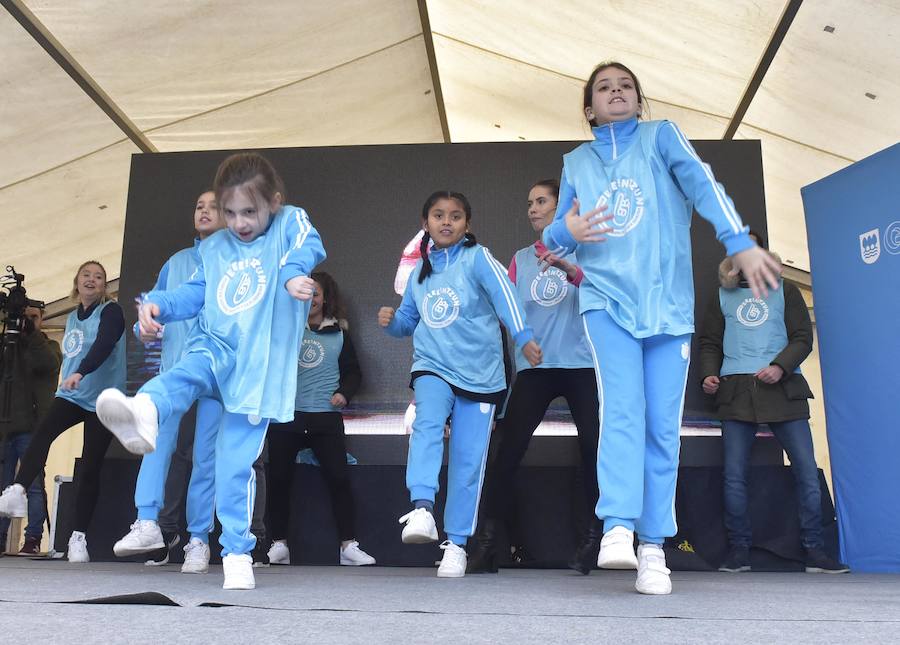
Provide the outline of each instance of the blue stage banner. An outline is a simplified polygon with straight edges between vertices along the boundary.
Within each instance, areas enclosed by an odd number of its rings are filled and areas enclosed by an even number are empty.
[[[900,572],[900,352],[900,143],[801,189],[805,211],[824,392],[828,437],[842,558],[856,571]]]

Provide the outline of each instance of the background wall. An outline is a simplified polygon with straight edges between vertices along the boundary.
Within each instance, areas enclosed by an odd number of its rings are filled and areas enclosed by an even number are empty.
[[[335,276],[348,304],[350,324],[364,374],[363,387],[352,405],[360,411],[400,412],[409,401],[408,375],[411,359],[411,341],[388,338],[376,323],[377,308],[383,305],[397,306],[399,298],[393,291],[393,279],[402,248],[421,225],[420,212],[425,198],[434,190],[449,189],[465,193],[473,207],[472,232],[506,265],[515,251],[536,239],[525,215],[528,189],[535,180],[559,176],[562,154],[577,145],[573,142],[440,144],[270,149],[264,152],[285,179],[289,203],[305,207],[323,239],[329,259],[320,267]],[[212,183],[216,167],[228,152],[190,152],[136,155],[132,158],[120,292],[129,326],[134,320],[133,297],[153,286],[158,269],[172,253],[190,244],[195,198]],[[766,234],[766,228],[760,147],[758,141],[703,141],[694,143],[735,202],[746,223]],[[717,287],[717,266],[725,253],[708,222],[696,221],[692,229],[698,318]],[[702,394],[698,376],[692,368],[685,408],[685,417],[711,417],[711,400]],[[141,368],[144,349],[129,336],[129,382],[133,387],[146,379],[150,370]]]

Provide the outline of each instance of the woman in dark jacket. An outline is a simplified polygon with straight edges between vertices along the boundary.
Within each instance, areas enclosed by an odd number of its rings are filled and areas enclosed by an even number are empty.
[[[748,510],[748,478],[750,451],[759,424],[767,424],[788,454],[796,481],[802,542],[806,551],[806,572],[845,572],[847,567],[835,561],[824,552],[819,481],[809,423],[808,399],[813,396],[799,366],[812,350],[813,331],[805,301],[795,285],[782,281],[782,287],[763,298],[755,298],[739,274],[734,275],[728,258],[718,267],[721,287],[706,315],[699,339],[704,393],[715,395],[718,415],[721,420],[724,452],[724,491],[725,521],[731,550],[719,571],[736,572],[750,570],[749,552],[752,536]]]

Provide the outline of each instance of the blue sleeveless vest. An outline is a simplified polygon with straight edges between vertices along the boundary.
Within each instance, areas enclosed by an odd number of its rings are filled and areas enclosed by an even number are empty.
[[[565,175],[574,188],[583,214],[602,204],[608,204],[607,213],[616,216],[608,224],[614,228],[605,243],[582,244],[577,247],[578,258],[585,275],[579,290],[580,312],[604,308],[618,324],[638,339],[662,334],[679,335],[693,332],[694,296],[692,275],[690,229],[692,205],[678,187],[657,150],[656,137],[662,121],[638,123],[638,135],[627,150],[614,160],[605,163],[587,142],[564,156]]]
[[[295,410],[303,412],[331,412],[340,409],[331,405],[330,400],[339,386],[340,378],[338,359],[343,346],[343,331],[323,333],[306,328],[298,360],[298,385],[295,404]]]
[[[592,357],[585,338],[584,329],[579,310],[578,288],[568,282],[565,272],[555,267],[548,268],[545,272],[540,272],[533,244],[520,250],[515,254],[516,272],[516,288],[523,305],[526,317],[535,334],[535,339],[541,347],[544,361],[537,368],[593,368]],[[516,371],[532,368],[517,345],[515,351]],[[573,263],[577,263],[576,255],[570,254],[567,259]]]
[[[198,351],[210,357],[224,407],[228,412],[287,422],[293,420],[297,383],[297,358],[299,354],[302,328],[308,316],[309,302],[293,299],[284,288],[285,281],[280,275],[281,264],[295,241],[287,236],[288,218],[301,218],[301,233],[312,228],[303,209],[285,205],[275,214],[267,231],[249,243],[241,241],[227,229],[219,231],[204,240],[199,247],[206,283],[205,304],[187,341],[186,352]]]
[[[125,359],[125,335],[124,332],[117,342],[110,356],[94,371],[84,376],[76,390],[65,390],[58,388],[56,396],[67,400],[89,411],[94,411],[97,396],[103,389],[114,387],[124,391],[126,366]],[[77,311],[72,311],[68,317],[62,345],[63,360],[61,370],[62,381],[74,373],[96,340],[102,311],[112,303],[107,302],[97,306],[86,320],[78,320]]]
[[[725,331],[723,341],[723,352],[724,356],[721,371],[722,376],[737,374],[753,374],[770,365],[772,360],[788,345],[788,339],[784,321],[785,305],[783,288],[779,287],[776,291],[771,289],[767,298],[755,298],[749,288],[719,289],[719,301],[725,321]]]
[[[186,320],[170,322],[165,325],[161,349],[160,366],[160,373],[167,371],[181,358],[189,332],[195,323],[196,318]],[[162,290],[171,291],[195,277],[200,260],[197,243],[192,247],[183,249],[174,254],[167,262],[168,270],[165,285],[158,285]]]

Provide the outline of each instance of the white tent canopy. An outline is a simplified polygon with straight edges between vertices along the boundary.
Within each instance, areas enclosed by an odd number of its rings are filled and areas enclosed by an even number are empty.
[[[694,139],[720,139],[734,120],[735,137],[762,140],[771,247],[798,270],[810,269],[799,188],[900,140],[900,4],[899,0],[681,1],[556,0],[552,3],[503,0],[153,0],[1,0],[7,11],[0,11],[0,213],[3,237],[0,265],[12,264],[27,277],[28,295],[49,301],[66,295],[75,267],[88,257],[103,261],[113,278],[119,274],[130,156],[143,150],[168,151],[287,146],[584,139],[589,135],[580,110],[582,81],[599,60],[619,59],[639,74],[654,118],[672,118]],[[48,47],[71,63],[72,75],[46,52]],[[752,82],[758,69],[766,72],[759,83]],[[765,52],[776,52],[767,67]]]

